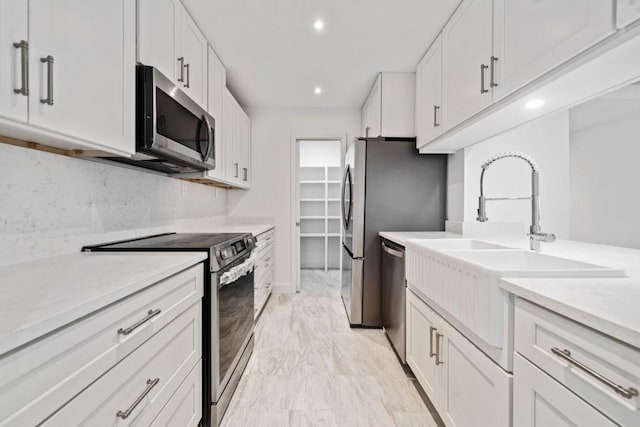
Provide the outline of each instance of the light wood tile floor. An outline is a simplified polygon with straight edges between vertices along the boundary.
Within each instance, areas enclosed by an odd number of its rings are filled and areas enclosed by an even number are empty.
[[[222,425],[226,427],[237,426],[355,426],[408,426],[435,427],[436,424],[411,381],[406,376],[382,331],[375,329],[350,329],[339,293],[339,285],[328,285],[323,289],[317,282],[305,287],[303,282],[301,293],[292,295],[272,295],[256,326],[256,343],[254,352],[234,395]],[[316,272],[307,274],[307,280],[337,282],[335,278]]]

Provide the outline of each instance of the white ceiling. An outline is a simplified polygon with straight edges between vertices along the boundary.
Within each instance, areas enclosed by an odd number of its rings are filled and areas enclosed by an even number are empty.
[[[379,71],[414,71],[416,65],[457,5],[460,0],[184,0],[186,6],[205,34],[227,69],[228,86],[244,106],[348,108],[360,108],[376,75]],[[325,27],[322,32],[315,31],[312,24],[317,17],[324,21]],[[318,96],[313,93],[315,85],[322,87],[323,93]]]

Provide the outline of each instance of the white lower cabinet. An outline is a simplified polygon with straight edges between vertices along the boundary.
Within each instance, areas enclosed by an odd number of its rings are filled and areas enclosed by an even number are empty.
[[[188,374],[199,361],[202,353],[202,304],[198,302],[176,319],[79,395],[44,423],[45,426],[59,426],[63,427],[79,425],[94,426],[118,426],[135,424],[148,426],[155,419]]]
[[[254,316],[256,319],[264,307],[271,293],[273,284],[274,258],[274,230],[271,229],[256,236],[256,246],[255,250],[257,254],[257,259],[254,274]]]
[[[407,288],[407,331],[407,361],[419,382],[436,408],[445,425],[459,427],[474,427],[481,425],[496,427],[511,427],[511,417],[512,375],[503,370],[442,318],[417,296]]]
[[[37,425],[128,425],[133,422],[148,426],[157,417],[201,360],[203,273],[203,264],[198,264],[142,290],[31,343],[17,351],[4,355],[0,360],[0,426]],[[119,411],[125,413],[130,407],[132,412],[127,417],[118,416]],[[201,405],[195,405],[196,415],[200,419]],[[137,399],[142,396],[140,402],[133,407]]]
[[[521,427],[559,427],[563,426],[598,427],[614,427],[616,424],[563,386],[541,370],[536,367],[520,355],[516,353],[514,357],[514,426]]]
[[[573,396],[587,405],[594,414],[601,413],[623,426],[640,426],[640,350],[625,344],[585,326],[524,300],[517,298],[515,306],[515,333],[514,337],[516,356],[520,356],[535,366],[535,371],[523,370],[547,378],[555,384],[535,392],[558,405],[555,390]],[[515,370],[516,383],[521,382],[520,389],[526,386],[530,378]],[[577,422],[576,425],[587,426],[614,425],[601,422],[595,415],[590,424]],[[531,394],[526,399],[539,398]],[[552,425],[536,423],[522,425]],[[561,407],[562,411],[570,411],[565,407]],[[576,416],[582,412],[576,409]]]
[[[434,348],[436,333],[441,341],[441,332],[437,331],[434,320],[438,316],[410,291],[407,289],[406,331],[407,335],[406,348],[406,358],[416,377],[434,405],[440,404],[444,397],[443,393],[446,387],[444,372],[436,362]]]
[[[171,427],[176,426],[193,427],[197,426],[202,416],[202,361],[201,359],[188,376],[180,386],[171,399],[150,426],[154,427]]]

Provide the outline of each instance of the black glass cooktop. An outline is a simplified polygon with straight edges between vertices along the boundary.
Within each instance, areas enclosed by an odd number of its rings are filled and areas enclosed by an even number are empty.
[[[245,233],[213,233],[209,234],[195,233],[169,233],[130,240],[83,247],[83,251],[209,251],[213,248],[229,243],[238,239],[245,235]]]

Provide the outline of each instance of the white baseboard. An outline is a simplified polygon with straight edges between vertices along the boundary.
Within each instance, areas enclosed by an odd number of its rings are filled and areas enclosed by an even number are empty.
[[[288,294],[295,293],[296,291],[291,282],[274,282],[272,290],[272,293],[277,294]]]

